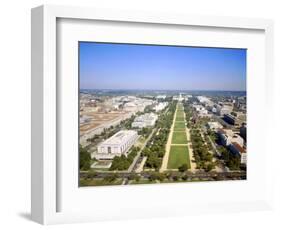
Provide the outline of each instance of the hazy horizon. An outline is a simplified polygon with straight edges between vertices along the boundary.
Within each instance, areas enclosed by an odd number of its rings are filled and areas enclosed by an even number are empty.
[[[242,92],[246,92],[246,90],[224,90],[218,89],[220,90],[213,89],[215,90],[211,90],[205,89],[207,90],[197,89],[190,90],[180,89],[121,89],[123,88],[117,89],[105,89],[89,88],[80,88],[80,90],[100,90],[98,91],[106,90],[110,90],[114,91],[112,90],[129,91],[143,91],[141,90],[146,91],[225,91]]]
[[[246,49],[215,48],[187,47],[171,46],[149,45],[121,44],[87,42],[79,42],[79,61],[80,89],[89,90],[154,90],[201,91],[246,91]]]

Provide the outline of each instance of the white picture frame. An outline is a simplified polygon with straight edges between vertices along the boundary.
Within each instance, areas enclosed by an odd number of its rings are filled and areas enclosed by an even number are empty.
[[[162,205],[158,202],[151,201],[149,210],[145,212],[143,207],[136,208],[128,201],[118,202],[119,205],[123,203],[124,207],[113,207],[111,211],[99,207],[90,209],[85,207],[83,212],[83,205],[79,206],[75,201],[77,197],[67,197],[67,192],[60,193],[60,190],[68,191],[61,187],[63,178],[59,176],[61,160],[57,155],[59,143],[57,138],[58,132],[58,96],[62,93],[56,77],[58,73],[57,43],[58,35],[58,24],[60,19],[98,21],[108,23],[119,22],[130,23],[131,27],[134,23],[173,28],[180,26],[182,30],[186,26],[203,29],[214,28],[224,30],[261,31],[264,41],[263,56],[259,57],[262,62],[264,72],[260,73],[256,88],[265,86],[259,96],[264,99],[263,106],[267,106],[264,112],[255,122],[259,122],[261,118],[267,119],[267,126],[263,128],[265,132],[270,132],[272,125],[269,118],[269,113],[274,105],[274,101],[272,88],[273,82],[273,25],[272,20],[223,17],[179,15],[143,12],[104,10],[87,8],[45,5],[32,9],[32,173],[32,195],[31,211],[33,220],[42,224],[49,224],[118,219],[167,216],[176,215],[183,215],[199,213],[249,211],[256,210],[263,210],[272,208],[272,174],[271,164],[272,156],[267,136],[264,143],[265,159],[266,163],[264,167],[265,173],[262,184],[264,190],[250,201],[246,195],[244,200],[240,196],[236,198],[222,198],[221,203],[217,200],[212,201],[197,202],[198,197],[193,198],[193,203],[186,202],[180,205],[177,200],[169,200],[168,204]],[[120,198],[124,198],[124,193],[130,197],[134,194],[145,193],[151,189],[152,194],[160,194],[161,192],[183,196],[180,191],[188,192],[185,185],[167,185],[160,187],[156,185],[149,186],[139,186],[130,188],[111,188],[103,190],[99,188],[94,191],[100,194],[114,194],[113,189]],[[228,181],[224,184],[214,186],[209,190],[215,193],[224,187],[228,187],[226,191],[239,188],[249,189],[246,184],[230,185]],[[204,190],[207,184],[193,185],[190,194]],[[66,195],[68,204],[66,209],[61,209],[60,202]],[[84,191],[83,196],[89,196],[90,190]],[[249,135],[255,135],[253,131],[249,131]],[[77,192],[78,197],[83,195]],[[253,103],[252,108],[256,108]],[[78,173],[73,170],[73,174]],[[166,209],[170,206],[171,210]]]

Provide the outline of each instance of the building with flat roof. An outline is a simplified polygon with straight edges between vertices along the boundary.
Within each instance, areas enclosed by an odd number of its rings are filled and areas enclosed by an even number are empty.
[[[157,112],[161,111],[165,108],[167,107],[168,103],[169,102],[161,102],[159,103],[153,107],[153,111],[154,110]]]
[[[241,158],[241,162],[242,164],[246,164],[247,162],[247,155],[246,150],[244,147],[244,141],[242,137],[232,132],[234,131],[227,129],[218,129],[218,134],[223,145],[228,148],[231,152],[233,154],[239,155]]]
[[[192,106],[196,111],[198,116],[201,117],[209,117],[210,115],[204,106],[195,104],[192,105]]]
[[[232,130],[225,129],[221,129],[219,128],[217,132],[220,138],[222,145],[227,146],[231,143],[231,138],[233,135],[233,134]]]
[[[246,123],[243,123],[241,127],[240,128],[240,134],[244,139],[246,142],[247,138],[247,127]]]
[[[240,146],[242,146],[244,145],[244,141],[242,137],[233,132],[232,130],[228,129],[223,129],[219,128],[217,132],[220,138],[222,144],[227,147],[228,146],[233,142],[237,142]]]
[[[156,114],[152,113],[147,113],[142,115],[141,115],[135,118],[133,123],[132,124],[132,128],[138,128],[153,127],[155,124],[158,118],[158,116]]]
[[[229,104],[217,104],[213,107],[215,107],[217,115],[222,116],[224,116],[224,114],[229,114],[231,113],[233,109],[233,105]]]
[[[99,144],[97,148],[98,150],[97,155],[96,153],[95,158],[100,159],[112,159],[116,156],[120,156],[124,153],[126,155],[128,150],[134,145],[138,138],[137,132],[133,130],[121,130],[106,140]]]
[[[224,114],[224,120],[228,123],[232,125],[235,125],[236,123],[236,117],[230,114]]]
[[[224,118],[223,118],[228,124],[235,125],[237,127],[241,126],[245,121],[246,119],[246,114],[242,113],[232,112],[232,114],[224,114]]]
[[[229,146],[230,151],[234,154],[239,155],[241,158],[241,164],[246,164],[247,162],[247,155],[246,151],[240,144],[236,142],[232,142]]]
[[[208,128],[214,131],[218,131],[216,130],[221,129],[224,127],[218,122],[208,122],[207,125]]]
[[[166,97],[166,95],[158,95],[157,94],[156,99],[165,99]]]
[[[198,101],[202,104],[203,104],[208,107],[210,107],[214,106],[214,102],[209,99],[208,97],[202,96],[197,96]]]
[[[184,100],[184,96],[183,98],[182,94],[177,95],[173,96],[173,100],[179,101],[183,101]]]

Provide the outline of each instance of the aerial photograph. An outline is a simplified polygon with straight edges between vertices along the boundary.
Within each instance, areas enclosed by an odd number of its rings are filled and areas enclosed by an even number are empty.
[[[246,81],[247,49],[161,45],[85,42],[79,41],[78,45],[79,55],[79,155],[79,186],[101,186],[176,183],[247,180],[247,102]]]

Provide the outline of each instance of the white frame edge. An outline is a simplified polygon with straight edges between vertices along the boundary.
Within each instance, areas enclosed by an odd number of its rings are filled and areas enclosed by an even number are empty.
[[[31,25],[32,29],[31,36],[31,42],[32,46],[31,51],[31,64],[32,62],[31,70],[32,74],[31,75],[31,102],[32,106],[31,115],[31,173],[31,207],[32,219],[40,223],[43,223],[43,178],[43,167],[44,163],[43,158],[43,126],[42,128],[43,122],[43,25],[43,9],[44,8],[40,7],[32,10],[32,16]]]
[[[32,93],[31,101],[32,105],[31,116],[31,137],[32,141],[31,146],[31,219],[39,223],[44,224],[63,222],[68,218],[67,214],[56,212],[56,128],[56,31],[56,18],[63,18],[84,19],[101,20],[164,24],[175,25],[187,25],[213,27],[253,29],[261,29],[265,31],[266,41],[266,67],[267,89],[273,89],[274,82],[273,69],[273,20],[263,19],[235,18],[231,17],[198,16],[184,15],[162,14],[146,12],[104,10],[98,9],[60,6],[44,5],[32,9],[31,56],[32,67],[31,86]],[[273,110],[273,90],[267,90],[267,104]],[[272,206],[272,189],[269,189],[268,199],[265,206]],[[79,220],[83,221],[90,221],[96,219],[90,215]],[[273,128],[272,123],[268,128]],[[237,206],[232,209],[236,210]]]

